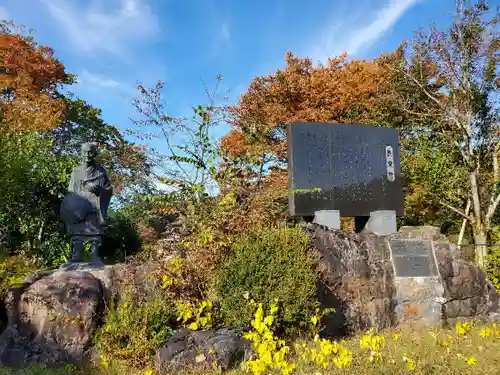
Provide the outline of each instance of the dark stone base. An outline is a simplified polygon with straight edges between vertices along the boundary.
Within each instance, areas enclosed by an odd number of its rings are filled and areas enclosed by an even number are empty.
[[[102,262],[99,262],[95,261],[93,262],[68,262],[64,264],[59,267],[60,270],[69,271],[87,271],[93,269],[100,269],[104,267],[106,265]]]

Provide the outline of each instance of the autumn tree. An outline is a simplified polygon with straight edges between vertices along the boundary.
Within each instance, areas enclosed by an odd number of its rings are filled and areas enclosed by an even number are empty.
[[[8,22],[0,24],[0,142],[0,178],[3,183],[0,195],[0,246],[9,248],[20,246],[24,241],[28,242],[30,248],[39,247],[41,241],[58,229],[53,224],[57,222],[56,213],[61,194],[64,190],[65,179],[71,164],[60,158],[53,157],[50,143],[41,136],[44,131],[54,128],[59,123],[64,107],[63,102],[56,98],[56,90],[62,84],[72,82],[73,77],[65,72],[63,64],[55,58],[51,48],[38,45],[24,27]]]
[[[3,183],[0,193],[0,250],[11,252],[25,251],[39,258],[44,265],[56,265],[64,260],[67,244],[59,229],[59,209],[61,201],[66,193],[71,171],[77,160],[81,144],[90,140],[98,142],[102,150],[100,160],[109,170],[116,198],[125,198],[128,194],[146,192],[150,186],[148,156],[144,147],[128,142],[116,127],[103,121],[100,110],[68,93],[62,93],[61,86],[73,82],[75,77],[66,73],[63,64],[55,58],[52,48],[37,45],[31,33],[11,23],[0,24],[0,84],[2,91],[0,98],[0,110],[2,115],[0,122],[0,179]],[[120,237],[113,240],[107,239],[108,249],[116,249],[109,244],[122,245],[121,238],[131,238],[131,228],[122,220],[111,220],[109,228],[110,234]],[[130,233],[118,233],[124,230]]]
[[[381,60],[368,61],[362,60],[347,61],[347,54],[337,58],[331,58],[326,65],[314,66],[310,58],[298,58],[289,52],[285,59],[287,65],[285,69],[277,71],[269,76],[257,77],[252,81],[247,91],[240,97],[237,105],[231,109],[235,117],[233,130],[223,140],[223,148],[228,154],[236,156],[249,152],[255,155],[272,154],[279,159],[286,161],[286,140],[284,132],[284,125],[296,121],[327,122],[334,123],[374,123],[374,109],[379,107],[379,99],[387,88],[386,63]]]
[[[63,84],[73,83],[73,76],[67,73],[63,64],[54,57],[54,52],[50,47],[38,45],[31,35],[25,33],[23,27],[4,22],[0,24],[0,110],[2,131],[16,134],[47,130],[56,126],[60,119],[64,103],[54,97],[58,87]]]
[[[415,137],[417,133],[436,144],[441,143],[440,150],[447,152],[448,168],[452,168],[453,177],[435,185],[431,191],[433,200],[465,219],[472,227],[476,248],[476,261],[483,266],[487,252],[486,244],[492,227],[492,220],[500,202],[500,179],[499,158],[500,154],[498,90],[500,82],[498,65],[500,43],[498,29],[499,13],[489,9],[484,1],[479,1],[463,10],[460,0],[452,27],[445,31],[432,27],[429,34],[417,33],[413,41],[402,47],[405,51],[395,68],[393,77],[395,85],[394,102],[413,119],[411,127],[400,127],[405,136]]]

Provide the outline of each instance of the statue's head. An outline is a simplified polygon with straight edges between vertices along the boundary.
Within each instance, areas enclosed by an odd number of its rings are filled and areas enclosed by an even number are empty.
[[[95,143],[84,143],[81,148],[81,158],[82,162],[87,164],[88,165],[93,164],[98,154],[97,144]]]

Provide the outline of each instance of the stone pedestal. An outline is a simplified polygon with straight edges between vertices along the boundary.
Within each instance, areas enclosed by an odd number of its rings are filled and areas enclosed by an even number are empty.
[[[430,326],[441,325],[442,321],[442,309],[443,303],[447,301],[444,297],[444,289],[439,276],[433,277],[395,277],[396,294],[395,299],[395,316],[398,323],[413,321],[417,322],[425,326]]]
[[[387,235],[392,234],[397,232],[396,213],[395,211],[387,210],[382,210],[378,211],[370,212],[370,216],[366,224],[365,228],[371,232],[378,235]]]
[[[390,235],[386,239],[389,248],[394,269],[396,291],[395,300],[395,313],[397,322],[415,321],[427,326],[438,325],[442,323],[442,307],[446,300],[444,296],[445,292],[436,257],[433,241],[425,236],[408,236],[405,232]]]
[[[340,230],[341,226],[340,225],[340,214],[338,210],[323,210],[319,211],[316,211],[313,223],[325,226],[331,229]]]

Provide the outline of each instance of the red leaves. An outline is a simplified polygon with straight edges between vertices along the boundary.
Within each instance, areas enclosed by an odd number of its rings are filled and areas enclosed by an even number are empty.
[[[70,80],[72,77],[65,72],[64,65],[55,58],[52,48],[44,46],[37,46],[33,43],[29,43],[19,35],[0,35],[0,62],[5,66],[13,70],[15,74],[10,76],[4,77],[1,82],[11,88],[16,89],[22,88],[38,92],[47,90],[63,82]]]

